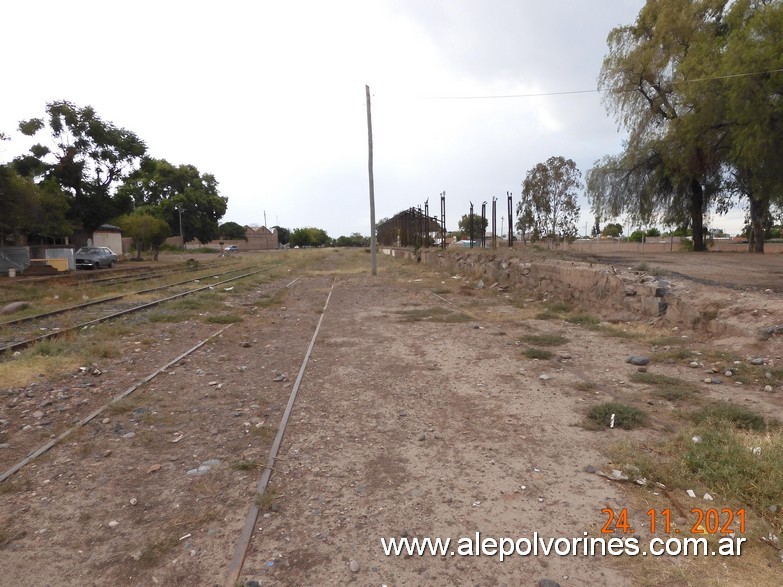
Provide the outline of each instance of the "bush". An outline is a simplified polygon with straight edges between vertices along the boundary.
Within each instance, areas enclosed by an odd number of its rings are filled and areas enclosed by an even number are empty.
[[[725,402],[717,402],[706,406],[692,415],[692,419],[697,423],[703,423],[708,421],[729,423],[734,428],[740,430],[749,430],[761,432],[766,431],[768,425],[763,416],[743,407]]]
[[[550,351],[544,349],[532,348],[528,348],[523,353],[527,358],[533,359],[548,360],[554,357],[554,354]]]
[[[609,428],[612,414],[615,416],[614,423],[615,427],[631,430],[644,424],[646,420],[645,414],[637,408],[618,402],[606,402],[594,406],[587,412],[587,418],[602,428]]]

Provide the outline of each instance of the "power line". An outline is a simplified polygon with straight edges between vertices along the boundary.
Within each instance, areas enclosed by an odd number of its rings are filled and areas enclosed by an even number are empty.
[[[595,93],[624,92],[637,91],[636,89],[613,90],[596,88],[596,89],[573,90],[569,91],[549,92],[497,95],[477,95],[455,96],[432,96],[424,97],[424,99],[439,100],[478,100],[507,99],[528,98]],[[673,85],[721,80],[764,75],[783,72],[783,68],[768,70],[757,72],[751,72],[699,78],[688,80],[674,80],[670,83]]]

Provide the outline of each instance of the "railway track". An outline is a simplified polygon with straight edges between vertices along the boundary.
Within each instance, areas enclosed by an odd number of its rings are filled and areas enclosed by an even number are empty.
[[[26,456],[0,473],[0,485],[8,481],[18,473],[27,467],[33,466],[40,458],[54,451],[85,428],[93,425],[114,406],[153,383],[158,378],[178,366],[209,343],[221,337],[233,324],[221,328],[178,355],[174,357],[101,405],[75,421],[73,425],[58,434],[42,445],[30,449]],[[273,472],[274,464],[303,378],[331,297],[334,286],[332,282],[316,325],[289,396],[273,442],[267,456],[266,462],[257,485],[257,497],[247,513],[243,527],[235,546],[226,584],[234,586],[240,573],[260,511],[258,504],[266,489]],[[269,297],[273,297],[280,290],[291,288],[301,278],[296,278],[274,291]],[[224,283],[248,276],[244,275],[220,282]],[[247,274],[252,275],[266,269]]]
[[[0,325],[0,329],[8,331],[0,340],[0,354],[14,352],[31,346],[36,343],[70,334],[109,320],[115,319],[128,314],[149,309],[172,300],[220,286],[270,270],[276,266],[272,266],[250,271],[245,268],[234,269],[211,277],[218,278],[240,271],[239,275],[202,285],[203,278],[192,278],[174,283],[109,297],[73,306],[5,322]],[[128,302],[128,298],[174,289],[175,293],[150,301]],[[61,317],[67,313],[70,319],[53,321],[54,317]],[[96,317],[96,306],[104,306],[104,310]],[[199,285],[180,291],[176,291],[194,283]],[[27,325],[24,330],[21,325]]]

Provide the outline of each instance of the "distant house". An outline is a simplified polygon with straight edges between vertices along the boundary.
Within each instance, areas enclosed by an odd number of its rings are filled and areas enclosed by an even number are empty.
[[[122,231],[119,227],[108,224],[103,224],[93,232],[92,239],[92,246],[107,247],[118,254],[122,254],[123,250],[122,235]]]
[[[274,250],[279,248],[278,241],[278,232],[274,229],[269,229],[263,226],[248,226],[244,226],[245,232],[245,240],[229,240],[227,239],[219,241],[222,247],[236,245],[240,251],[251,251]],[[217,245],[217,243],[213,243],[209,246]]]
[[[245,233],[247,240],[244,247],[240,243],[240,248],[245,248],[248,250],[272,250],[278,248],[278,234],[275,228],[271,230],[264,226],[257,227],[245,226]]]

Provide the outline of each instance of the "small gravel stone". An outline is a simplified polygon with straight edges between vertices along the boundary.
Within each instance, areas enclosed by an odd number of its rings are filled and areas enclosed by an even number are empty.
[[[768,392],[772,392],[773,390],[772,386],[768,385],[767,384],[764,388],[764,391]]]
[[[360,566],[359,562],[354,559],[352,559],[349,564],[349,567],[352,573],[358,573],[361,567]]]

